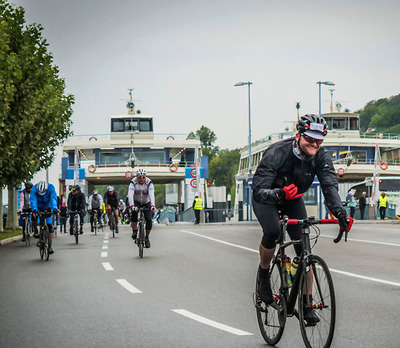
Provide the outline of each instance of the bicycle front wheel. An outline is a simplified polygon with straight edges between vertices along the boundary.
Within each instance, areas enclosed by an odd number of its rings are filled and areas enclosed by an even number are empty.
[[[319,347],[327,348],[331,346],[335,328],[336,308],[334,288],[333,281],[328,267],[324,260],[318,256],[314,255],[307,261],[311,271],[307,273],[303,272],[300,284],[299,311],[299,317],[301,332],[305,345],[310,348]]]
[[[75,217],[74,222],[74,231],[75,241],[77,245],[79,241],[79,232],[78,221],[77,217]]]
[[[43,241],[42,246],[44,253],[44,258],[47,262],[49,259],[49,251],[50,247],[49,240],[49,231],[47,225],[43,231]]]
[[[97,235],[98,225],[98,223],[97,216],[95,216],[93,224],[94,225],[94,229],[95,235]]]
[[[139,256],[141,258],[143,258],[144,240],[144,227],[142,222],[140,222],[139,225],[139,234],[138,238]]]
[[[255,304],[258,322],[261,333],[265,341],[270,345],[276,345],[282,337],[285,326],[287,313],[286,300],[280,291],[282,286],[282,270],[279,262],[271,263],[270,278],[272,292],[274,300],[273,304],[267,305],[260,300],[259,293],[259,272],[257,272],[257,276],[255,298]]]

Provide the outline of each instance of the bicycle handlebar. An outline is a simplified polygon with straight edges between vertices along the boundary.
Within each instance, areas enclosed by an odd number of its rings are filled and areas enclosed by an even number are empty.
[[[300,219],[289,219],[287,218],[283,220],[289,225],[304,225],[309,226],[319,224],[338,224],[340,220],[334,219],[316,219],[312,217],[308,217],[308,218],[302,220]],[[348,233],[350,230],[354,221],[354,219],[350,217],[349,216],[350,220],[349,225],[347,229],[347,230],[340,228],[339,232],[337,236],[334,240],[334,243],[339,243],[342,238],[344,231],[345,233],[345,242],[347,242],[347,237]]]

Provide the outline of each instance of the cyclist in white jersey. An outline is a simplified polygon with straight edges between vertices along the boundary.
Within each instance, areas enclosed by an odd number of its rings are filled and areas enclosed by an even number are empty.
[[[129,188],[128,194],[129,204],[132,210],[131,219],[132,235],[132,239],[136,241],[137,233],[138,210],[139,206],[145,208],[144,214],[146,222],[146,228],[145,247],[150,249],[150,242],[149,237],[152,227],[152,218],[153,214],[156,210],[155,205],[154,190],[154,186],[150,179],[146,175],[146,170],[139,168],[136,173],[136,178],[132,179]]]

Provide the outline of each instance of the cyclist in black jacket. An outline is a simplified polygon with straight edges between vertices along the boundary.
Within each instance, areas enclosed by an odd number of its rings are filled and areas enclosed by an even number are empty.
[[[293,219],[303,219],[307,217],[305,206],[302,196],[312,184],[316,175],[319,179],[324,196],[329,209],[338,219],[341,227],[347,228],[349,221],[338,194],[338,182],[331,158],[321,145],[327,133],[327,124],[322,117],[315,115],[306,115],[301,117],[297,125],[298,132],[294,138],[289,138],[273,144],[265,151],[253,179],[253,206],[255,214],[263,230],[263,235],[260,247],[260,298],[267,304],[273,302],[269,278],[269,265],[274,255],[276,242],[280,235],[279,211]],[[301,239],[301,225],[290,225],[287,229],[290,239]],[[317,320],[315,313],[310,312],[310,321]],[[295,245],[296,254],[301,255],[300,245]]]
[[[68,210],[70,213],[70,234],[73,235],[73,222],[75,214],[70,212],[75,211],[79,211],[80,221],[80,234],[83,234],[83,231],[84,217],[86,214],[86,200],[85,195],[81,190],[80,186],[78,185],[74,185],[70,193],[67,200]]]
[[[112,211],[115,217],[116,229],[116,233],[119,233],[118,224],[119,200],[118,193],[115,191],[113,186],[107,186],[107,191],[104,196],[104,200],[106,211],[108,216],[109,222],[110,224],[111,212]]]

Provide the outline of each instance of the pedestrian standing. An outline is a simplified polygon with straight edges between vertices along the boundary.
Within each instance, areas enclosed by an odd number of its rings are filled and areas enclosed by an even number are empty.
[[[378,200],[378,204],[380,215],[380,219],[383,220],[385,219],[385,215],[387,206],[387,198],[384,191],[382,193]]]
[[[354,196],[355,191],[354,189],[350,189],[346,198],[346,199],[349,203],[350,213],[350,217],[353,218],[354,218],[355,214],[356,202]]]
[[[364,220],[365,213],[365,209],[367,204],[366,197],[366,192],[362,192],[362,194],[360,198],[359,199],[360,217],[361,220]]]
[[[68,209],[65,202],[63,202],[61,207],[60,208],[60,233],[67,233],[66,229],[67,225],[68,215]]]
[[[198,194],[195,194],[195,197],[192,206],[194,210],[195,216],[195,224],[199,224],[200,220],[200,213],[202,209],[203,205],[203,202],[201,198],[199,198]]]

